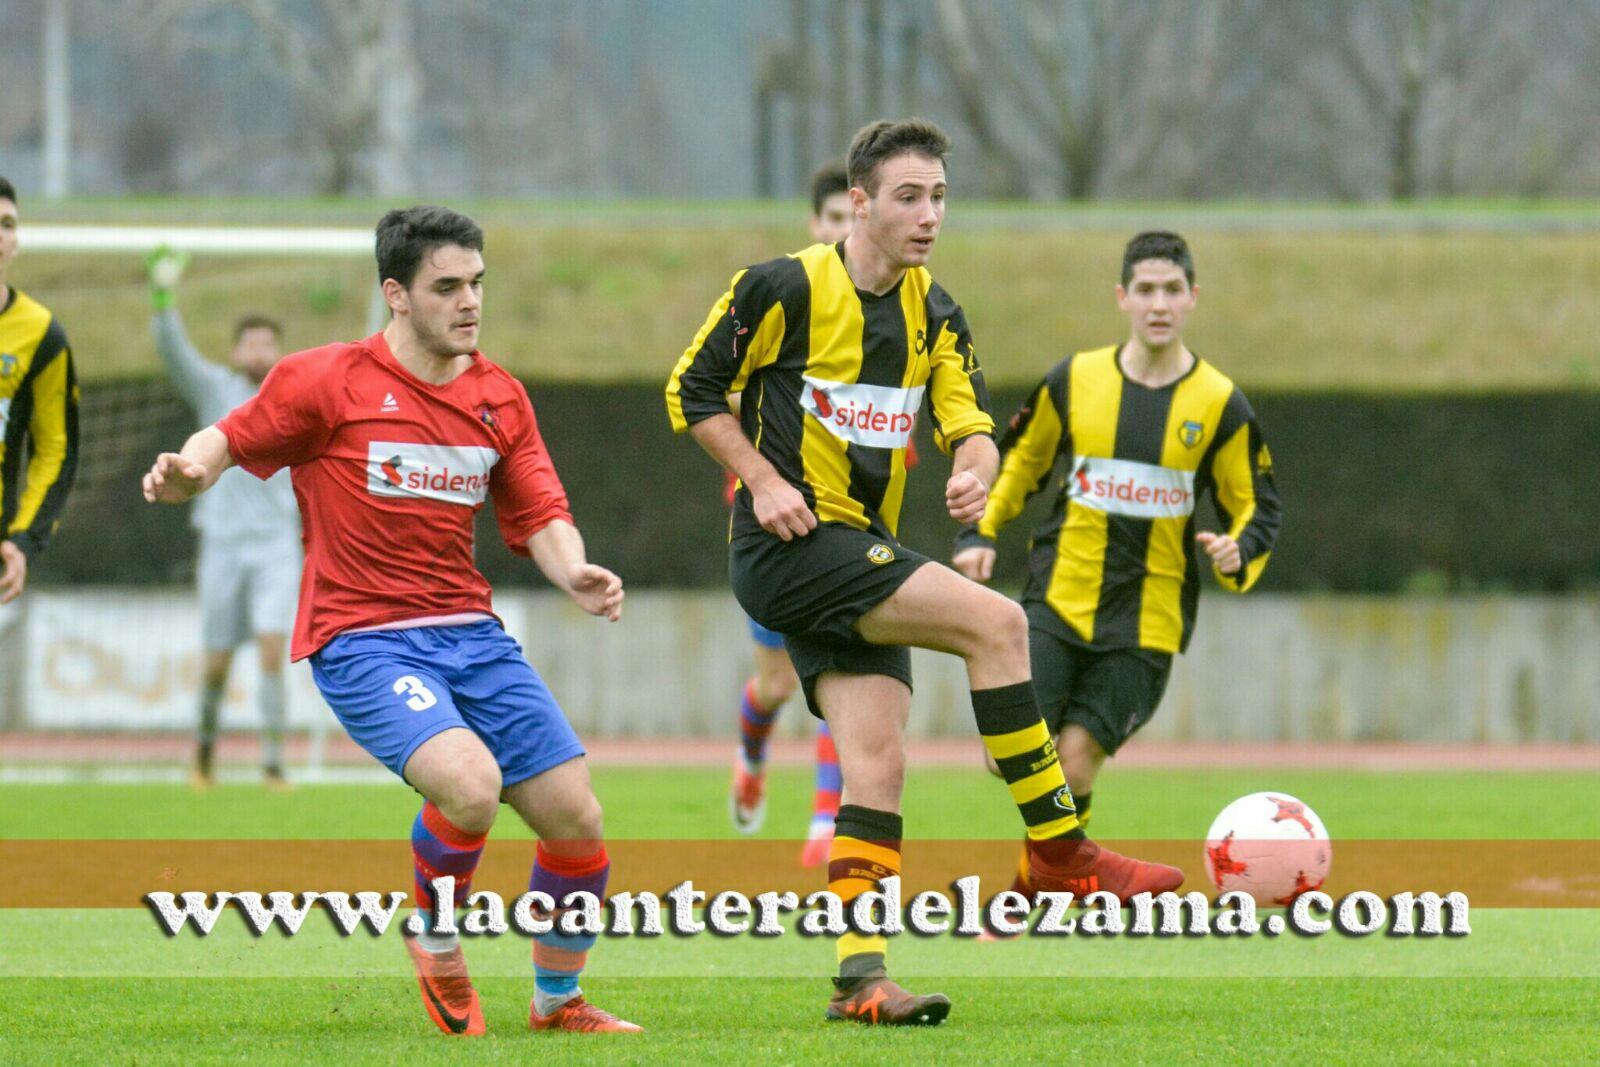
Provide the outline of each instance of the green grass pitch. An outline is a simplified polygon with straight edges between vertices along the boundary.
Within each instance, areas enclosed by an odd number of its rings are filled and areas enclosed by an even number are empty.
[[[1591,1056],[1600,1035],[1592,1008],[1600,991],[1600,910],[1474,909],[1472,937],[1448,942],[1369,939],[1032,942],[985,945],[945,938],[897,940],[890,964],[914,988],[944,990],[956,1001],[950,1021],[933,1032],[870,1032],[820,1022],[832,945],[798,939],[601,940],[584,986],[592,998],[648,1027],[639,1039],[535,1035],[526,1032],[527,945],[516,935],[469,945],[491,1030],[484,1041],[449,1043],[426,1022],[395,938],[336,938],[313,920],[299,938],[252,937],[232,928],[207,938],[163,939],[146,911],[0,911],[0,984],[12,1006],[0,1031],[0,1062],[392,1062],[418,1054],[484,1062],[853,1062],[886,1060],[1159,1062],[1190,1061],[1574,1062]],[[1593,838],[1600,809],[1600,778],[1580,774],[1360,773],[1126,769],[1111,766],[1096,789],[1095,832],[1108,838],[1200,838],[1214,812],[1235,796],[1264,787],[1294,792],[1317,808],[1336,838]],[[177,785],[0,785],[0,838],[393,838],[399,866],[416,797],[397,784],[305,787],[285,796],[237,785],[199,796]],[[595,778],[612,837],[730,837],[720,769],[597,768]],[[906,801],[908,837],[991,838],[1012,833],[1016,817],[1003,792],[979,770],[912,767]],[[762,837],[795,837],[805,827],[809,778],[799,767],[774,771],[771,808]],[[525,837],[508,817],[494,836]]]

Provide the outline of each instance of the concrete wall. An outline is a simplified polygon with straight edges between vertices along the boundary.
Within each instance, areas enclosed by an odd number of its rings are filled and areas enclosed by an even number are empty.
[[[1167,697],[1146,735],[1173,740],[1251,740],[1600,741],[1600,598],[1501,596],[1440,599],[1260,595],[1242,598],[1213,594],[1203,599],[1198,633],[1189,654],[1178,660]],[[730,595],[715,593],[638,593],[629,597],[623,623],[610,626],[585,616],[556,593],[506,593],[496,605],[581,732],[594,736],[654,737],[728,735],[736,695],[750,664],[744,620]],[[3,643],[10,655],[0,666],[0,723],[37,728],[186,729],[192,724],[199,639],[193,600],[187,593],[104,590],[55,592],[31,592]],[[915,736],[963,736],[973,731],[963,669],[955,658],[918,651],[912,730]],[[223,725],[252,726],[253,654],[239,657]],[[292,722],[306,726],[328,717],[303,663],[294,671]],[[780,727],[790,735],[811,729],[797,700]]]

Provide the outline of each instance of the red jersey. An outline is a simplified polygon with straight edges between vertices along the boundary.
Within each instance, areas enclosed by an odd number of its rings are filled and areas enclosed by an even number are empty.
[[[291,657],[303,660],[343,631],[424,617],[490,611],[490,586],[473,565],[473,521],[488,496],[493,498],[501,534],[513,552],[528,556],[527,539],[554,520],[571,521],[566,495],[540,436],[530,400],[520,382],[477,352],[468,370],[443,386],[425,382],[400,365],[379,333],[362,341],[329,345],[286,356],[268,375],[258,394],[218,422],[235,463],[260,479],[288,466],[301,515],[305,557]]]

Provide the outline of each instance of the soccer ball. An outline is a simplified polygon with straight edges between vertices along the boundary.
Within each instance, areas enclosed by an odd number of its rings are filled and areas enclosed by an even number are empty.
[[[1331,845],[1322,821],[1310,807],[1288,793],[1262,792],[1242,797],[1226,806],[1211,825],[1204,848],[1207,873],[1220,892],[1246,891],[1262,906],[1289,905],[1297,895],[1321,887],[1331,868]]]

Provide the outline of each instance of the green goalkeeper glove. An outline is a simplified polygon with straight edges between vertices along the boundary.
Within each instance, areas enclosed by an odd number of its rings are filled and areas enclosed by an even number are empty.
[[[189,261],[188,253],[175,250],[164,244],[154,249],[145,259],[151,287],[152,305],[157,312],[170,309],[174,302],[174,289]]]

